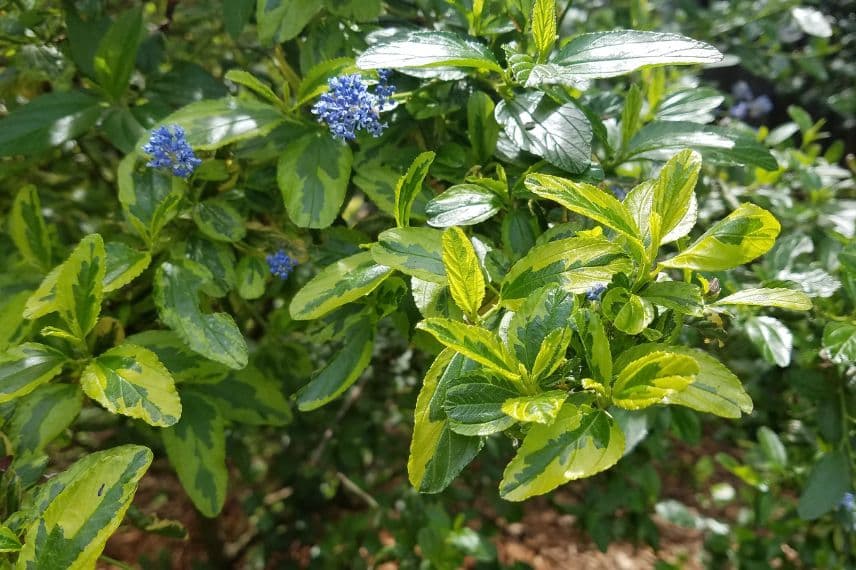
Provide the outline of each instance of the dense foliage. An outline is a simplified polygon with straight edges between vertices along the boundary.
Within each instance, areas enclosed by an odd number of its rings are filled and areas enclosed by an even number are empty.
[[[0,426],[4,455],[0,485],[0,567],[93,569],[97,563],[192,567],[170,554],[203,543],[193,562],[200,567],[373,567],[389,560],[403,567],[511,566],[493,539],[527,512],[521,501],[574,515],[575,525],[600,548],[625,540],[656,546],[664,522],[696,528],[706,537],[702,560],[711,567],[847,567],[856,563],[856,509],[853,498],[856,434],[856,195],[853,127],[856,28],[848,11],[774,0],[759,3],[628,2],[586,7],[550,0],[226,0],[215,2],[21,1],[0,3],[0,33],[6,65],[0,75]],[[175,477],[203,522],[164,519],[148,488],[167,490]],[[121,525],[159,536],[164,554],[145,552],[139,560],[107,544]],[[244,521],[239,534],[227,517]]]

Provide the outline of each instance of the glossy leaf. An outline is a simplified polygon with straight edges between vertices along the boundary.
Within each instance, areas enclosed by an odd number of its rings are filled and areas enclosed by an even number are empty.
[[[625,152],[627,158],[635,157],[656,160],[665,160],[680,151],[689,148],[696,150],[708,161],[724,164],[756,166],[768,170],[775,170],[779,167],[772,154],[751,136],[742,132],[721,127],[704,125],[685,121],[655,121],[648,124],[635,134]]]
[[[508,501],[520,501],[536,495],[544,494],[569,481],[591,476],[611,467],[622,457],[625,445],[624,434],[613,418],[605,411],[569,402],[565,402],[554,422],[548,425],[533,423],[514,459],[507,466],[500,484],[500,495]]]
[[[421,227],[419,228],[393,228],[380,233],[378,237],[378,242],[372,247],[371,252],[372,257],[376,263],[390,267],[408,275],[425,280],[442,284],[448,283],[443,258],[442,231],[434,229]]]
[[[410,483],[419,491],[425,493],[436,493],[445,489],[482,448],[483,438],[464,436],[451,431],[448,420],[441,406],[432,406],[432,401],[445,394],[445,386],[451,380],[462,374],[466,360],[463,356],[454,354],[453,350],[447,349],[439,354],[426,374],[417,401],[414,416],[414,429],[408,462],[408,472]],[[441,388],[443,394],[438,394]]]
[[[577,331],[585,351],[585,359],[593,379],[604,385],[608,385],[612,382],[613,368],[613,362],[609,340],[602,321],[598,313],[592,310],[584,309],[576,314]]]
[[[757,316],[747,319],[745,327],[748,337],[759,350],[764,359],[781,367],[786,367],[790,364],[793,345],[793,336],[789,329],[780,320],[767,316]]]
[[[627,297],[623,305],[618,311],[613,321],[615,328],[630,335],[638,335],[651,323],[654,318],[654,309],[650,302],[642,297],[631,293]]]
[[[431,31],[415,31],[372,45],[357,58],[357,66],[363,69],[422,67],[453,67],[478,68],[500,72],[502,70],[490,50],[478,43],[449,32]]]
[[[530,86],[556,83],[575,86],[592,79],[613,77],[630,73],[644,67],[667,65],[680,65],[714,63],[722,59],[722,55],[714,46],[676,34],[633,30],[618,30],[606,32],[598,32],[579,35],[563,46],[549,64],[535,66],[525,85]]]
[[[496,148],[500,128],[494,117],[495,105],[490,96],[481,91],[474,91],[470,96],[467,103],[467,132],[469,141],[476,159],[485,163],[493,154]]]
[[[102,238],[97,234],[91,234],[81,240],[64,263],[57,276],[56,295],[56,305],[60,316],[73,334],[82,340],[94,327],[100,313],[103,294],[103,283],[106,272],[106,254]]]
[[[44,451],[45,447],[65,431],[77,417],[82,407],[83,399],[81,390],[76,384],[54,384],[41,386],[17,401],[11,419],[4,430],[10,436],[16,455],[38,454]]]
[[[773,245],[781,227],[779,223],[768,211],[749,203],[744,203],[724,219],[714,225],[685,250],[674,257],[661,262],[665,267],[695,269],[701,271],[719,271],[733,268],[753,260],[767,252]]]
[[[436,156],[432,150],[420,154],[413,160],[405,174],[400,177],[395,188],[394,210],[397,227],[405,227],[409,225],[412,207],[415,200],[422,190],[423,183]]]
[[[662,403],[686,406],[700,412],[710,413],[727,418],[739,418],[742,413],[751,413],[753,408],[752,401],[739,380],[731,371],[715,358],[702,350],[687,347],[663,345],[653,343],[636,346],[622,353],[616,362],[616,368],[622,369],[630,362],[652,352],[663,351],[691,357],[697,361],[699,369],[694,382],[683,390],[666,396]]]
[[[290,307],[290,312],[293,318],[299,320],[317,319],[343,305],[369,294],[383,282],[392,272],[392,268],[374,263],[371,252],[362,252],[338,261],[322,270],[301,289],[293,298]]]
[[[620,201],[616,199],[613,195],[594,186],[553,176],[540,174],[526,176],[525,183],[527,189],[542,198],[548,199],[558,203],[570,210],[626,235],[635,238],[640,238],[639,232],[631,215]]]
[[[167,223],[175,217],[185,189],[185,184],[181,179],[150,168],[139,171],[135,170],[135,155],[129,155],[119,163],[117,178],[119,193],[119,200],[122,204],[125,216],[134,228],[147,242],[151,243]]]
[[[97,121],[102,111],[97,98],[80,91],[46,93],[36,98],[8,115],[0,121],[0,156],[29,155],[39,153],[70,140],[77,138],[91,128]]]
[[[136,491],[138,483],[152,461],[152,452],[143,446],[125,445],[89,455],[69,469],[71,476],[60,479],[55,477],[50,483],[55,493],[46,494],[47,502],[39,508],[40,514],[27,528],[23,547],[18,560],[18,568],[61,568],[69,570],[88,570],[94,567],[108,539],[120,525]]]
[[[0,553],[18,552],[23,547],[17,535],[12,530],[5,526],[0,525]]]
[[[804,292],[783,288],[753,288],[742,290],[716,301],[715,306],[732,305],[758,306],[771,307],[802,311],[810,310],[812,306],[811,300]]]
[[[537,380],[549,377],[565,362],[565,358],[566,352],[570,343],[572,334],[570,328],[564,326],[550,332],[544,340],[535,359],[531,372],[531,377]]]
[[[160,431],[169,460],[177,473],[182,485],[196,508],[206,517],[215,517],[221,510],[225,501],[228,476],[226,465],[225,432],[223,419],[216,406],[206,398],[195,391],[184,391],[181,398],[183,407],[181,420],[175,425]]]
[[[472,244],[464,232],[460,228],[454,227],[444,231],[442,237],[442,257],[449,284],[449,289],[454,301],[473,321],[477,320],[479,310],[484,300],[485,292],[485,282],[480,263]]]
[[[701,168],[702,162],[701,156],[697,152],[687,149],[676,154],[664,165],[654,183],[652,210],[660,216],[661,224],[660,230],[662,235],[667,235],[677,227],[685,217],[690,208],[694,191]]]
[[[174,425],[181,417],[181,404],[172,376],[152,351],[126,342],[109,350],[91,361],[81,375],[81,385],[85,393],[113,413],[140,419],[153,426],[164,427]]]
[[[559,106],[541,92],[529,92],[511,100],[503,100],[496,105],[495,112],[496,121],[502,126],[507,136],[521,149],[545,159],[550,163],[571,173],[579,173],[588,168],[591,158],[592,127],[585,115],[579,108],[569,102]]]
[[[502,203],[499,197],[493,192],[475,184],[459,184],[451,187],[441,194],[428,202],[425,211],[428,218],[427,223],[434,227],[442,228],[454,226],[464,226],[475,225],[492,217],[501,209]]]
[[[506,381],[494,380],[484,376],[474,375],[457,378],[448,388],[445,395],[444,408],[453,432],[469,436],[483,436],[502,431],[514,424],[515,420],[503,412],[502,407],[504,402],[519,395],[514,386]]]
[[[566,291],[573,293],[584,293],[596,285],[607,285],[615,273],[630,271],[631,263],[618,245],[604,237],[571,237],[536,246],[523,258],[513,265],[502,282],[501,291],[502,302],[511,309],[518,307],[532,292],[548,284],[556,284]]]
[[[557,25],[556,20],[556,4],[555,0],[535,0],[532,10],[531,26],[534,42],[538,52],[539,61],[545,60],[552,48],[556,38]]]
[[[354,326],[349,332],[343,346],[317,374],[303,387],[298,391],[297,398],[298,406],[301,411],[310,411],[325,405],[345,392],[361,375],[370,362],[374,345],[374,325],[369,319],[364,319]]]
[[[506,400],[502,406],[502,411],[513,418],[521,422],[531,422],[549,425],[555,420],[567,396],[566,392],[559,390],[554,390],[531,396],[524,396]]]
[[[249,425],[262,425],[283,426],[291,422],[292,416],[291,408],[283,393],[284,385],[255,367],[251,365],[239,371],[229,371],[222,379],[213,382],[205,380],[183,384],[181,392],[196,391],[218,406],[221,414],[225,419]]]
[[[703,305],[701,289],[696,285],[689,283],[677,281],[659,281],[648,284],[639,294],[642,298],[654,304],[671,309],[679,313],[697,316],[701,315]]]
[[[138,277],[151,263],[151,257],[148,252],[136,250],[121,242],[107,242],[105,246],[106,266],[103,282],[103,292],[107,293],[120,289]]]
[[[825,350],[829,352],[830,359],[834,362],[843,364],[856,362],[856,324],[844,322],[828,322],[824,329],[822,344]]]
[[[225,313],[206,314],[201,311],[199,305],[199,292],[205,282],[205,275],[197,265],[186,264],[182,265],[166,262],[159,267],[155,276],[154,298],[161,320],[177,333],[190,348],[201,355],[234,369],[242,368],[247,365],[248,355],[246,343],[240,331],[231,316]]]
[[[216,241],[229,242],[236,242],[242,239],[246,233],[245,223],[240,213],[230,204],[224,200],[217,198],[200,202],[194,207],[192,214],[198,228],[206,236]]]
[[[573,304],[573,296],[556,286],[551,286],[543,289],[534,294],[530,295],[515,313],[508,327],[508,344],[512,346],[519,361],[529,370],[533,370],[538,355],[543,344],[552,331],[566,327],[569,321]]]
[[[52,247],[45,220],[42,213],[41,202],[35,186],[29,185],[21,189],[15,197],[8,219],[8,226],[9,234],[23,258],[29,263],[35,267],[47,270],[52,267],[51,258]]]
[[[418,323],[418,328],[427,332],[436,338],[439,342],[508,379],[517,380],[520,376],[516,361],[503,344],[497,334],[480,327],[441,318],[430,318]]]
[[[351,171],[352,155],[350,148],[334,139],[326,132],[319,132],[304,136],[290,143],[280,156],[277,166],[277,180],[287,210],[292,220],[301,227],[316,228],[326,228],[335,220],[343,203]]]
[[[35,343],[27,343],[11,348],[0,354],[0,403],[9,401],[23,396],[31,392],[43,384],[48,382],[60,372],[67,358],[63,353],[46,345]]]
[[[699,365],[693,357],[665,351],[658,351],[649,353],[627,364],[618,374],[612,389],[612,400],[615,405],[626,409],[637,410],[659,403],[671,394],[682,391],[693,382],[700,369]]]
[[[153,352],[168,370],[176,382],[203,383],[217,383],[224,379],[230,371],[226,366],[203,357],[189,348],[175,332],[167,330],[149,330],[127,337],[126,342],[146,348]]]

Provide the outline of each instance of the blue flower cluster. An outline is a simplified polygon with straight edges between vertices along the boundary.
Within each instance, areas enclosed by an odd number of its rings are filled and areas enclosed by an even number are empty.
[[[344,141],[355,139],[357,131],[364,130],[377,138],[387,125],[380,122],[380,113],[391,104],[391,98],[396,89],[388,83],[390,70],[379,70],[379,80],[374,93],[370,92],[367,85],[359,74],[354,74],[335,77],[328,81],[329,90],[323,94],[312,108],[312,112],[319,120],[327,124],[335,138]]]
[[[744,81],[739,81],[732,86],[732,94],[737,102],[730,110],[730,114],[734,117],[743,120],[748,118],[755,120],[759,119],[770,113],[773,109],[773,103],[767,95],[761,95],[755,98],[750,86]]]
[[[590,301],[594,302],[600,300],[602,294],[606,291],[607,287],[603,285],[597,285],[589,289],[586,293],[586,298]]]
[[[290,274],[293,270],[297,263],[294,259],[289,256],[284,250],[280,249],[276,253],[267,255],[266,260],[269,266],[271,274],[278,277],[283,280],[287,279]]]
[[[153,131],[148,143],[142,147],[143,152],[148,154],[153,158],[146,165],[150,167],[166,169],[171,171],[173,175],[185,178],[189,177],[202,161],[196,157],[192,148],[187,142],[184,129],[177,125],[159,127]]]

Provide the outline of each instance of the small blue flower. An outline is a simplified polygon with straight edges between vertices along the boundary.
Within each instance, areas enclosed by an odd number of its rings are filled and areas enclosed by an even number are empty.
[[[747,102],[742,101],[731,107],[729,113],[734,117],[740,119],[745,119],[749,110]]]
[[[846,492],[840,501],[839,506],[846,511],[852,512],[856,506],[856,496],[851,492]]]
[[[283,250],[278,250],[276,253],[267,255],[266,260],[269,266],[271,274],[278,277],[283,280],[287,279],[289,275],[297,264],[298,263]]]
[[[606,291],[607,287],[601,284],[593,287],[586,292],[586,298],[590,301],[594,302],[600,300],[601,296]]]
[[[171,170],[172,174],[184,178],[189,177],[202,161],[196,157],[192,148],[187,142],[184,129],[178,125],[159,127],[153,131],[148,143],[142,147],[143,152],[148,154],[153,158],[146,165],[150,167]]]
[[[749,101],[753,99],[754,95],[752,89],[746,81],[741,80],[735,83],[732,87],[732,94],[735,99],[739,101]]]
[[[367,85],[359,75],[355,74],[331,78],[328,82],[329,90],[323,94],[312,108],[312,113],[327,124],[335,138],[343,141],[355,139],[357,130],[365,130],[375,137],[379,137],[386,125],[380,122],[380,114],[391,102],[391,97],[396,89],[388,84],[389,70],[382,70],[379,74],[380,80],[374,94],[370,92]]]
[[[615,185],[610,187],[612,193],[618,200],[623,201],[627,195],[629,191],[619,186]]]
[[[748,112],[750,117],[755,118],[760,118],[770,113],[773,109],[773,104],[770,98],[766,95],[762,95],[748,103]]]

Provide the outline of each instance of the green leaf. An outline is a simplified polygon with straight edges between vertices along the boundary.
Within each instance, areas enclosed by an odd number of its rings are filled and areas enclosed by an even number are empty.
[[[137,141],[143,136],[146,130],[134,114],[128,108],[119,106],[113,106],[105,112],[100,125],[109,141],[123,154],[132,153],[136,150]]]
[[[233,38],[237,38],[249,21],[254,11],[257,0],[224,0],[223,5],[223,22],[226,32]]]
[[[371,252],[362,252],[338,261],[326,267],[308,282],[293,298],[290,305],[290,312],[293,318],[299,320],[309,320],[319,318],[341,306],[369,294],[383,282],[392,272],[392,268],[374,263]]]
[[[427,223],[433,227],[444,228],[454,226],[467,226],[477,224],[490,218],[500,211],[502,203],[499,197],[494,193],[476,184],[459,184],[451,187],[427,203],[425,212],[428,217]]]
[[[56,283],[60,272],[63,266],[61,264],[50,271],[45,277],[37,290],[30,295],[26,302],[23,315],[27,319],[34,320],[58,310],[56,296]]]
[[[17,535],[12,530],[5,526],[0,525],[0,553],[16,552],[22,549],[22,545]]]
[[[228,97],[219,99],[208,99],[192,103],[176,111],[159,122],[157,126],[168,125],[179,125],[185,129],[187,142],[196,150],[214,150],[235,142],[265,135],[284,122],[285,118],[278,109],[266,103],[250,99],[240,99]]]
[[[411,291],[414,302],[420,313],[424,318],[433,317],[444,317],[456,320],[463,320],[463,314],[451,298],[451,294],[447,286],[413,277],[411,280]]]
[[[761,449],[767,459],[775,466],[779,468],[785,468],[787,465],[787,451],[781,440],[775,432],[766,426],[762,426],[758,429],[757,436]]]
[[[237,280],[235,266],[235,257],[233,248],[226,244],[213,241],[197,235],[192,235],[174,245],[172,253],[173,258],[178,260],[183,258],[195,263],[204,276],[206,281],[202,287],[204,293],[214,297],[223,297],[235,287]]]
[[[414,202],[422,190],[423,183],[436,156],[432,150],[420,154],[415,158],[404,175],[399,178],[395,188],[394,210],[397,227],[404,227],[409,226],[411,211]]]
[[[714,119],[713,111],[721,105],[725,98],[719,91],[713,88],[702,87],[677,91],[669,95],[661,101],[657,108],[655,118],[664,121],[684,121],[698,123],[708,123]]]
[[[613,418],[605,411],[565,401],[554,422],[548,425],[533,423],[514,459],[507,466],[500,484],[500,495],[508,501],[520,501],[536,495],[544,494],[569,481],[591,476],[611,467],[621,458],[625,447],[624,434]]]
[[[292,416],[291,408],[283,393],[284,385],[251,365],[239,371],[228,371],[227,375],[218,381],[212,382],[207,380],[182,384],[182,394],[191,391],[195,391],[217,405],[222,416],[228,420],[250,425],[284,426],[291,422]]]
[[[654,183],[652,211],[660,216],[661,224],[660,230],[662,235],[667,235],[678,227],[687,214],[690,208],[694,191],[701,168],[702,162],[701,156],[693,150],[686,149],[673,156],[663,167]]]
[[[4,430],[11,438],[15,454],[19,456],[42,453],[45,447],[65,431],[77,417],[81,409],[83,400],[80,388],[72,384],[50,384],[41,386],[17,401],[11,419]]]
[[[753,403],[738,378],[714,357],[701,350],[692,348],[651,343],[637,346],[626,351],[616,360],[616,369],[623,369],[628,363],[652,352],[663,351],[691,357],[698,363],[699,370],[694,382],[682,391],[668,395],[662,403],[685,406],[700,412],[711,413],[724,418],[739,418],[742,413],[752,413]]]
[[[559,106],[541,92],[528,92],[513,99],[500,101],[495,108],[496,121],[502,126],[507,136],[522,150],[529,152],[570,173],[580,173],[590,166],[591,158],[592,127],[585,115],[579,108],[569,102]]]
[[[692,269],[702,271],[719,271],[733,268],[753,260],[769,251],[780,231],[781,225],[770,212],[751,203],[744,203],[724,219],[715,224],[689,247],[674,257],[661,262],[664,267]]]
[[[361,319],[349,332],[342,348],[337,352],[323,369],[298,391],[297,398],[298,406],[301,411],[310,411],[318,408],[330,402],[346,391],[361,375],[370,362],[374,345],[374,323],[369,319]]]
[[[638,410],[662,402],[667,396],[685,390],[694,380],[700,369],[699,365],[693,357],[665,351],[658,351],[649,353],[629,363],[620,370],[613,386],[612,400],[615,405],[630,410]]]
[[[371,255],[376,263],[393,268],[406,274],[425,280],[443,284],[447,283],[447,277],[443,259],[442,232],[431,228],[393,228],[380,233],[378,237],[378,242],[371,249]]]
[[[532,12],[531,24],[533,37],[535,45],[538,51],[538,57],[539,61],[545,61],[551,50],[556,38],[556,4],[555,0],[535,0]]]
[[[328,227],[336,218],[343,203],[350,176],[353,157],[350,149],[347,145],[337,141],[326,132],[316,132],[299,138],[288,145],[280,156],[277,165],[277,181],[289,216],[299,227],[320,228]]]
[[[243,299],[252,300],[257,299],[263,295],[265,291],[265,284],[269,269],[264,259],[254,256],[246,256],[241,259],[238,264],[236,269],[237,289],[238,293]]]
[[[655,316],[653,307],[650,302],[641,297],[631,293],[627,297],[625,302],[618,312],[613,320],[613,324],[615,328],[630,335],[638,335],[651,323]]]
[[[195,391],[188,390],[182,393],[182,419],[174,426],[161,430],[164,444],[169,460],[176,472],[182,485],[196,508],[206,517],[215,517],[221,510],[225,501],[228,476],[226,465],[225,432],[223,419],[216,405]]]
[[[264,45],[283,43],[296,37],[311,20],[323,7],[323,3],[319,0],[259,0],[257,4],[256,17],[259,41]]]
[[[447,348],[438,355],[426,374],[417,401],[414,416],[414,429],[408,462],[408,472],[410,483],[419,491],[425,493],[436,493],[445,489],[482,448],[483,439],[478,437],[468,437],[452,432],[449,427],[449,422],[441,406],[432,406],[433,400],[445,398],[445,386],[453,379],[462,374],[467,359]]]
[[[673,242],[689,234],[696,223],[698,212],[698,203],[694,193],[690,193],[689,203],[685,215],[670,232],[663,234],[662,229],[662,217],[654,211],[655,180],[649,180],[641,183],[632,189],[625,198],[623,202],[626,209],[630,212],[645,241],[649,246],[649,258],[656,255],[656,250],[660,245]],[[654,223],[660,223],[659,233],[661,235],[658,243],[654,243],[656,236],[653,235]]]
[[[540,197],[557,202],[569,210],[591,219],[605,226],[638,240],[640,235],[632,216],[622,203],[611,194],[592,185],[543,174],[534,174],[526,177],[525,184],[527,189]]]
[[[26,320],[24,316],[24,312],[28,298],[32,295],[32,290],[23,290],[7,296],[0,301],[0,353],[6,350],[11,346],[17,344],[29,335],[32,323]]]
[[[40,96],[0,120],[0,157],[5,156],[22,155],[27,156],[36,154],[80,136],[90,129],[97,121],[102,112],[99,99],[80,91],[46,93]]]
[[[656,160],[664,160],[683,149],[690,148],[700,152],[705,159],[721,164],[757,166],[766,170],[775,170],[779,167],[772,154],[751,136],[743,132],[720,127],[682,121],[655,121],[648,124],[635,134],[625,151],[625,159],[635,157]]]
[[[30,264],[45,271],[49,270],[52,266],[51,259],[51,244],[46,223],[42,214],[40,199],[35,187],[31,185],[27,185],[18,192],[14,200],[8,220],[9,234],[22,257]]]
[[[204,314],[199,307],[199,292],[205,282],[205,274],[198,265],[186,261],[183,265],[167,262],[158,267],[154,282],[154,298],[161,320],[178,334],[191,349],[205,357],[235,369],[243,368],[248,363],[248,353],[245,340],[231,316],[225,313]]]
[[[236,69],[231,69],[225,74],[224,78],[237,84],[244,86],[274,105],[280,105],[283,103],[270,87],[255,76],[247,71]]]
[[[574,86],[580,86],[588,80],[613,77],[630,73],[642,68],[655,66],[715,63],[722,59],[722,55],[714,46],[676,34],[631,30],[618,30],[607,32],[597,32],[580,35],[564,45],[549,64],[535,66],[526,83],[527,87],[556,83]]]
[[[513,309],[517,307],[534,291],[546,285],[554,283],[566,291],[573,293],[584,293],[594,286],[608,284],[614,274],[621,272],[629,272],[632,266],[630,260],[623,252],[620,246],[605,237],[571,237],[536,246],[523,258],[513,265],[503,280],[501,286],[501,298],[504,305]]]
[[[851,468],[847,457],[843,452],[836,450],[824,454],[814,465],[799,501],[797,511],[800,517],[805,520],[813,520],[817,519],[838,506],[845,493],[851,490],[852,480]]]
[[[554,390],[531,396],[524,396],[506,400],[502,406],[502,411],[506,414],[519,421],[528,423],[532,422],[549,425],[555,420],[567,397],[567,392],[559,390]]]
[[[745,323],[745,330],[752,343],[758,348],[765,360],[781,367],[786,367],[790,364],[793,345],[793,336],[789,329],[780,320],[767,316],[758,316],[747,319]]]
[[[696,285],[689,283],[677,281],[659,281],[651,283],[641,290],[640,295],[643,299],[651,303],[674,310],[679,313],[695,316],[700,316],[703,308],[703,302],[700,288]]]
[[[502,406],[505,401],[519,395],[514,386],[506,381],[492,379],[482,375],[465,375],[455,379],[448,387],[445,395],[444,408],[449,421],[449,428],[456,433],[469,436],[485,436],[505,430],[516,422],[513,418],[503,412]]]
[[[485,292],[485,283],[478,257],[468,237],[460,228],[454,227],[444,231],[442,236],[443,262],[449,283],[449,289],[453,299],[463,312],[468,315],[473,322],[478,321],[478,313],[484,300]]]
[[[328,82],[329,78],[342,74],[348,69],[353,66],[353,58],[342,57],[320,62],[309,69],[304,75],[299,86],[296,94],[297,104],[302,105],[325,92],[329,89]]]
[[[621,131],[621,143],[622,147],[626,146],[630,139],[637,131],[641,125],[642,121],[641,115],[643,98],[642,92],[636,84],[632,84],[626,95],[620,121]]]
[[[183,196],[186,185],[179,177],[170,176],[156,169],[148,168],[142,171],[135,171],[135,155],[131,154],[124,158],[119,165],[117,179],[119,190],[119,198],[126,217],[133,227],[149,244],[153,243],[165,225],[178,214],[178,208]]]
[[[153,426],[166,427],[173,425],[179,420],[182,408],[173,378],[154,352],[140,346],[124,343],[105,352],[90,362],[81,376],[81,385],[86,395],[99,403],[112,413],[140,419]]]
[[[856,362],[856,324],[844,322],[828,322],[824,329],[822,343],[824,350],[828,351],[830,360],[836,363],[844,364]]]
[[[488,48],[449,32],[433,31],[416,31],[381,41],[369,47],[356,59],[357,66],[363,69],[422,67],[456,67],[485,69],[502,73],[502,69]]]
[[[489,95],[481,91],[474,91],[470,96],[467,103],[467,132],[471,147],[477,161],[484,162],[488,161],[495,151],[500,127],[494,118],[495,106],[494,102]]]
[[[176,333],[166,330],[148,330],[143,332],[127,337],[126,342],[144,347],[154,352],[177,382],[208,383],[216,383],[224,379],[231,370],[223,365],[202,357],[197,353],[192,351],[179,337]]]
[[[575,314],[576,318],[577,331],[585,351],[585,357],[588,367],[593,379],[606,386],[612,382],[613,368],[613,362],[609,340],[600,317],[597,312],[588,309],[584,309]]]
[[[151,257],[149,253],[136,250],[121,242],[107,242],[105,246],[106,266],[103,284],[103,292],[107,293],[120,289],[138,277],[151,263]]]
[[[375,19],[382,13],[382,4],[381,0],[326,0],[326,6],[328,10],[344,19],[354,20],[358,22],[367,22]]]
[[[529,370],[533,369],[542,346],[552,331],[566,327],[569,321],[574,300],[570,294],[555,286],[549,286],[530,295],[521,305],[519,309],[514,315],[508,328],[508,344],[513,347],[516,355],[520,362]]]
[[[202,233],[213,240],[225,242],[238,242],[245,236],[246,232],[244,221],[240,213],[230,204],[226,200],[216,198],[197,203],[192,212],[193,218],[197,226]]]
[[[136,491],[138,483],[152,461],[152,452],[143,446],[125,445],[89,455],[70,468],[67,477],[55,477],[48,483],[53,492],[46,494],[47,503],[41,506],[41,512],[26,529],[25,541],[18,560],[18,568],[61,568],[67,570],[88,570],[94,567],[108,539],[119,527]]]
[[[103,283],[106,272],[106,254],[102,238],[97,234],[90,234],[82,239],[62,266],[57,276],[56,293],[56,305],[60,316],[69,328],[70,332],[81,340],[94,328],[100,313],[103,296]]]
[[[94,78],[113,100],[119,100],[127,88],[134,69],[138,47],[144,36],[145,30],[143,26],[142,10],[139,6],[130,9],[119,15],[101,39],[93,60]]]
[[[812,306],[811,300],[804,292],[783,288],[754,288],[743,290],[723,298],[715,302],[713,306],[733,305],[775,307],[779,308],[802,311],[810,310]]]
[[[550,332],[544,340],[536,357],[531,372],[532,378],[538,380],[548,377],[555,372],[557,368],[565,362],[565,355],[571,340],[572,334],[570,328],[565,326]]]
[[[419,323],[416,327],[434,336],[439,342],[478,363],[511,380],[518,380],[520,376],[516,359],[510,354],[497,334],[475,325],[469,325],[443,318],[429,318]]]

